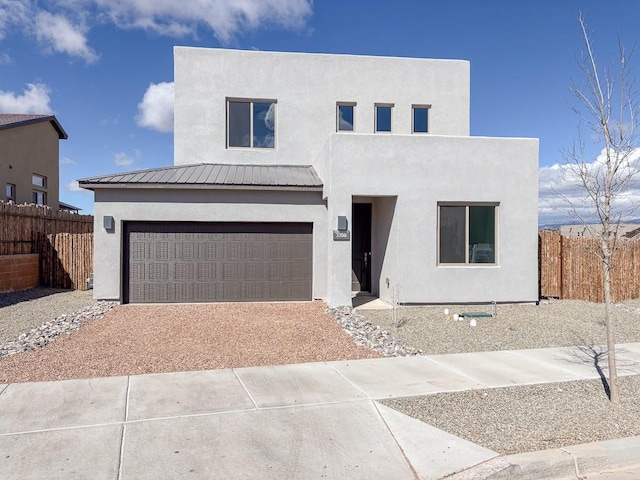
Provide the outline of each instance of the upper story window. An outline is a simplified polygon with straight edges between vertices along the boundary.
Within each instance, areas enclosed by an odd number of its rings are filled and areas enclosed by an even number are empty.
[[[47,186],[47,177],[36,174],[32,174],[32,184],[37,187],[44,188],[48,187]]]
[[[412,133],[429,133],[429,115],[430,105],[412,105]]]
[[[6,183],[6,202],[14,202],[15,204],[16,198],[16,188],[15,184]]]
[[[227,99],[227,146],[243,148],[275,148],[276,100],[255,100]]]
[[[355,109],[356,103],[339,102],[337,105],[337,131],[354,131],[355,113]]]
[[[392,128],[392,104],[375,104],[375,132],[391,132]]]
[[[438,205],[438,264],[453,265],[478,264],[496,264],[496,238],[497,224],[496,220],[498,208],[496,204],[447,204]]]

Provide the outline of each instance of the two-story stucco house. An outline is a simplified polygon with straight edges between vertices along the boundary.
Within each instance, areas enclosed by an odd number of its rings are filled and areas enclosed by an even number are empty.
[[[468,61],[228,50],[175,47],[175,147],[173,167],[83,179],[79,185],[95,191],[95,298],[134,302],[248,301],[325,299],[330,306],[351,304],[353,291],[368,291],[386,301],[396,299],[403,303],[525,302],[537,301],[537,190],[538,139],[470,137],[470,67]]]
[[[54,115],[10,114],[0,114],[0,184],[6,190],[2,201],[17,203],[32,203],[40,205],[47,205],[55,209],[59,209],[59,140],[67,139],[67,135]]]

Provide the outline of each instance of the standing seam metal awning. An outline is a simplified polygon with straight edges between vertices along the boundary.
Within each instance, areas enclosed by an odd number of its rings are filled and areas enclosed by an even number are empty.
[[[308,190],[322,190],[322,182],[312,166],[299,165],[252,165],[218,164],[194,164],[188,165],[160,168],[87,178],[79,180],[79,185],[84,188],[91,189],[106,187],[151,187],[155,186],[216,187],[286,188]]]

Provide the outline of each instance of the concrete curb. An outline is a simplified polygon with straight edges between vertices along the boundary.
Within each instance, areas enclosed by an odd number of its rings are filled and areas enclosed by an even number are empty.
[[[450,480],[499,480],[518,479],[547,480],[566,478],[571,479],[581,478],[585,475],[599,473],[606,470],[616,470],[640,465],[640,436],[582,444],[562,448],[502,456],[446,478]]]

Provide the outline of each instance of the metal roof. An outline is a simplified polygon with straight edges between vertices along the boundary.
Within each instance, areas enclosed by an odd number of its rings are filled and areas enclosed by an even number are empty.
[[[322,182],[312,166],[278,165],[204,164],[198,164],[143,170],[81,179],[78,184],[84,188],[90,189],[115,187],[124,188],[184,187],[189,188],[241,188],[322,190]]]
[[[51,122],[52,125],[58,133],[59,139],[67,139],[68,136],[54,115],[15,114],[0,114],[0,130],[29,125],[31,124],[43,122]]]

